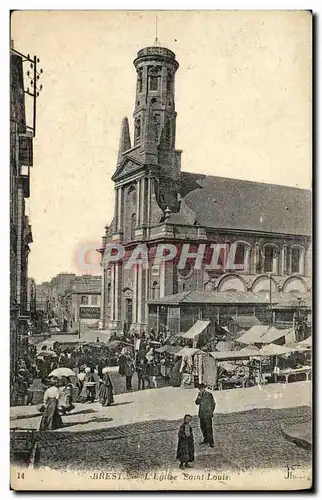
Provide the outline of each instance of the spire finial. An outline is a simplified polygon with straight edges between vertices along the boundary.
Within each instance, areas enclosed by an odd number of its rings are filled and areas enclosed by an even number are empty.
[[[154,45],[156,47],[161,47],[160,40],[159,42],[158,35],[158,16],[156,15],[155,23],[155,27],[156,33]]]

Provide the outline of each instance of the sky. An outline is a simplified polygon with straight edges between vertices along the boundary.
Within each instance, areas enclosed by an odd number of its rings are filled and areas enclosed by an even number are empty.
[[[135,96],[136,74],[133,62],[140,48],[153,45],[156,33],[155,20],[157,15],[158,35],[161,45],[173,50],[180,65],[176,75],[177,149],[182,149],[182,170],[214,175],[307,188],[311,188],[311,15],[301,11],[131,11],[18,11],[12,15],[11,33],[16,51],[39,56],[44,73],[40,76],[43,89],[37,103],[37,129],[34,141],[34,165],[31,172],[31,194],[27,209],[32,224],[33,240],[29,257],[29,275],[39,283],[50,279],[60,272],[89,272],[80,264],[85,249],[100,247],[104,226],[112,221],[114,204],[114,187],[111,177],[115,171],[121,121],[124,116],[128,116],[133,141],[133,114]],[[99,255],[96,251],[96,273]]]

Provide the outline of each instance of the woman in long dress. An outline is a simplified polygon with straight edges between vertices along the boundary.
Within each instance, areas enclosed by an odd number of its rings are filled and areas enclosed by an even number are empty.
[[[40,431],[50,430],[54,430],[62,427],[62,420],[58,410],[58,404],[60,393],[58,387],[57,388],[58,383],[57,379],[51,379],[50,382],[51,387],[46,390],[44,394],[44,403],[43,401],[44,408],[44,412],[40,424]]]
[[[89,402],[93,403],[95,399],[95,382],[93,374],[90,367],[86,367],[85,370],[85,375],[83,383],[83,387],[81,392],[80,397],[81,402]]]
[[[189,464],[194,461],[194,439],[191,424],[192,416],[187,414],[184,418],[183,422],[179,429],[178,434],[177,458],[180,462],[180,468],[182,469],[190,467]]]
[[[170,385],[174,387],[180,387],[181,383],[181,379],[182,375],[180,372],[181,363],[181,359],[179,358],[174,364],[171,370],[170,375]]]
[[[110,377],[108,373],[108,369],[109,368],[105,367],[102,370],[102,379],[99,391],[99,403],[103,406],[109,406],[114,403],[113,390],[113,386]]]

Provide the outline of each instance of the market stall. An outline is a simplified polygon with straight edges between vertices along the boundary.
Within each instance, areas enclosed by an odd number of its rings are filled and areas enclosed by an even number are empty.
[[[197,320],[194,324],[187,332],[179,334],[177,335],[179,336],[186,341],[191,341],[192,343],[194,348],[196,348],[198,340],[201,335],[202,334],[206,333],[206,331],[210,324],[210,321],[207,321]]]
[[[283,329],[278,329],[274,326],[260,325],[255,325],[246,332],[241,335],[237,340],[238,343],[244,345],[250,345],[252,344],[259,347],[264,344],[268,344],[275,343],[281,345],[287,343],[295,342],[295,333],[293,328]]]
[[[250,364],[250,357],[257,356],[257,352],[252,349],[247,349],[245,348],[239,351],[235,351],[211,352],[210,355],[216,362],[217,366],[217,374],[216,387],[220,390],[234,388],[244,388],[248,385],[250,385],[250,381],[252,377],[252,368]],[[254,386],[255,379],[252,384]]]
[[[262,347],[259,352],[258,355],[261,361],[260,368],[262,378],[266,381],[267,380],[275,382],[283,382],[288,383],[291,375],[294,380],[299,379],[303,375],[306,380],[309,380],[311,372],[311,367],[308,365],[303,365],[299,366],[299,350],[296,344],[291,348],[291,344],[281,346],[274,344],[270,344]],[[268,363],[263,363],[265,359],[273,358],[274,362],[273,365],[269,360]],[[282,368],[278,366],[282,364]]]

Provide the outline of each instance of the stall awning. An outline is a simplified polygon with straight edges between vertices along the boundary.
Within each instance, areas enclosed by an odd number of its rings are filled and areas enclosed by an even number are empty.
[[[205,352],[200,350],[201,349],[185,347],[183,348],[181,348],[177,353],[176,351],[176,356],[184,357],[187,356],[192,356],[198,352],[201,353],[206,354]]]
[[[194,339],[200,335],[209,325],[211,321],[207,321],[197,320],[196,322],[186,333],[182,334],[182,338],[189,339]]]
[[[288,347],[284,346],[280,346],[275,344],[270,344],[263,346],[258,353],[259,356],[275,356],[284,354],[288,354],[295,351],[297,349],[292,349]]]
[[[252,356],[255,356],[259,353],[254,353],[256,352],[249,350],[245,349],[241,351],[232,351],[220,352],[214,351],[216,352],[211,352],[210,354],[214,359],[219,360],[225,360],[242,359],[246,359]]]
[[[292,333],[293,329],[278,329],[272,326],[272,327],[261,325],[256,325],[247,332],[237,339],[238,343],[249,345],[254,343],[263,344],[269,344],[283,337],[289,336]]]
[[[312,347],[312,336],[311,336],[306,339],[300,342],[299,343],[300,346],[311,347]]]
[[[292,328],[286,329],[278,329],[274,327],[270,327],[265,334],[261,336],[261,338],[256,342],[259,343],[269,344],[283,337],[285,337],[291,334],[293,330]]]
[[[258,338],[262,335],[267,331],[269,327],[265,325],[255,325],[246,332],[241,335],[237,340],[238,343],[245,344],[251,344],[256,342]]]

